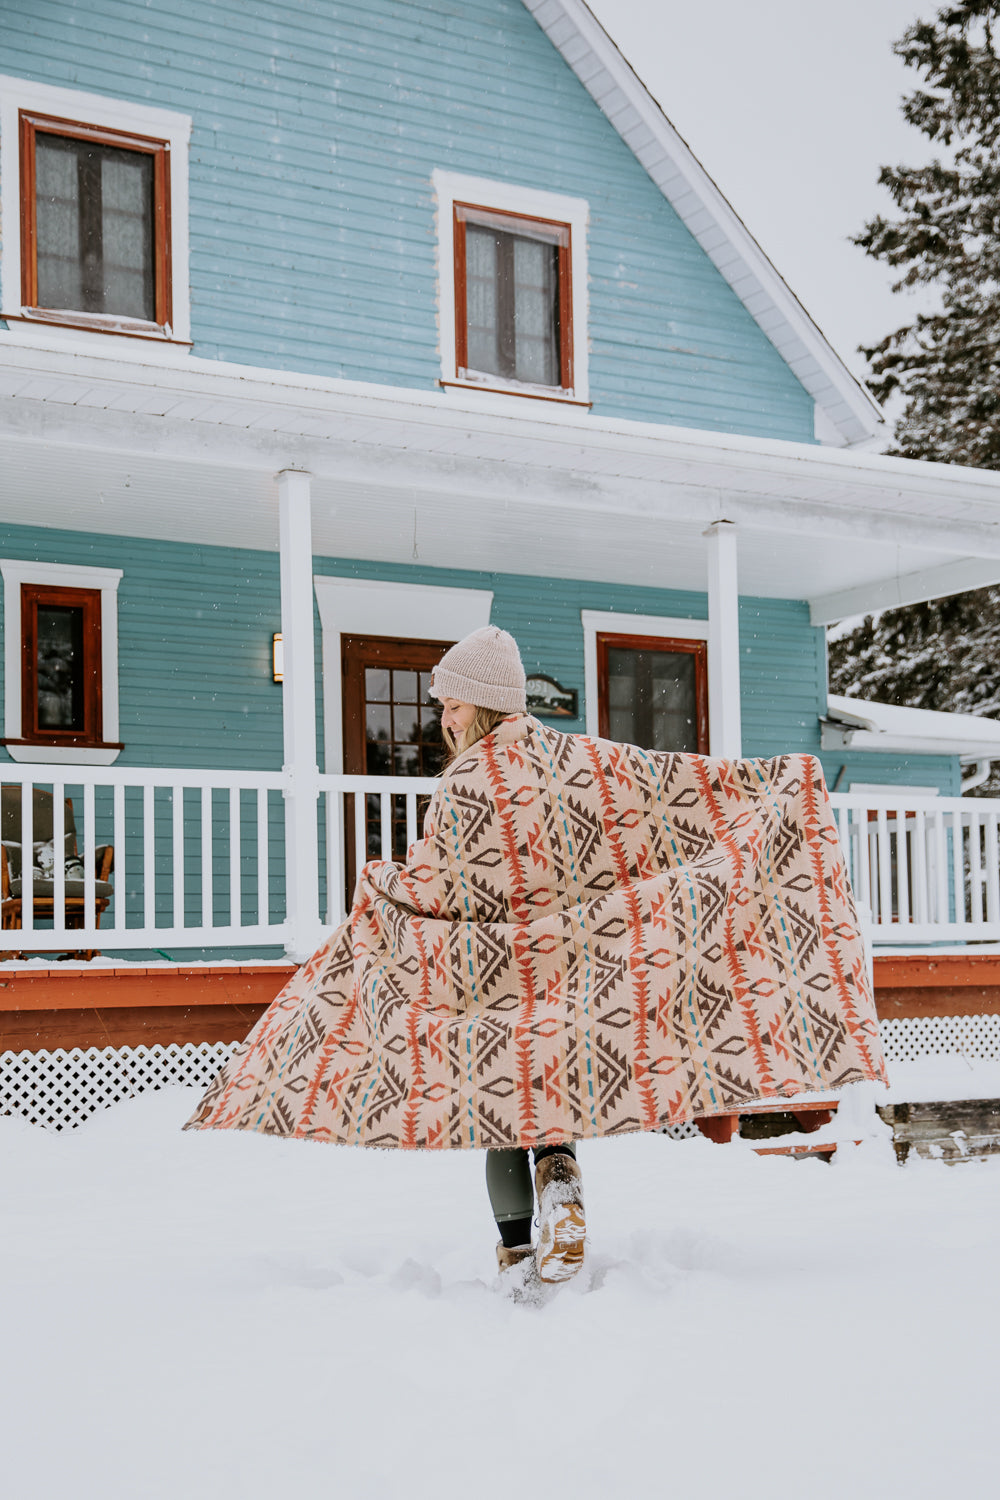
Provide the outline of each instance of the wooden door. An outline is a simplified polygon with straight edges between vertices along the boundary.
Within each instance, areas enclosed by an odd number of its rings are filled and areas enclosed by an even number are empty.
[[[380,776],[437,776],[445,753],[440,726],[440,705],[429,695],[431,671],[452,642],[372,637],[344,636],[342,640],[344,767],[346,773]],[[375,795],[366,798],[366,850],[369,858],[378,857],[381,851],[379,797]],[[399,861],[406,857],[405,797],[392,797],[392,856]],[[348,887],[353,890],[353,838],[348,838]],[[427,800],[423,797],[418,805],[418,832]],[[353,829],[353,807],[347,807],[347,829]]]

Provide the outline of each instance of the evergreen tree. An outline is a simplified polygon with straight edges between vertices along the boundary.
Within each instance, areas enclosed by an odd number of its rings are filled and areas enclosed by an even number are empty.
[[[895,218],[875,217],[854,242],[901,274],[893,289],[928,285],[940,292],[940,310],[920,315],[865,352],[870,363],[872,389],[879,401],[901,395],[904,404],[894,451],[902,455],[1000,468],[1000,60],[995,49],[993,27],[1000,18],[1000,0],[966,0],[942,8],[931,22],[917,21],[894,46],[895,53],[923,76],[925,85],[903,99],[903,116],[946,153],[919,167],[883,167],[878,180],[888,189],[900,214]]]
[[[830,683],[832,691],[859,699],[927,709],[1000,717],[1000,679],[997,672],[997,621],[1000,617],[1000,587],[991,587],[869,616],[850,634],[829,643]]]
[[[994,40],[1000,0],[967,0],[942,7],[931,21],[916,21],[893,47],[896,54],[921,75],[923,85],[903,100],[903,116],[940,149],[928,165],[883,167],[879,179],[892,195],[899,216],[872,220],[854,242],[901,274],[893,289],[927,286],[940,293],[939,311],[920,314],[865,352],[876,398],[903,401],[892,452],[903,456],[1000,469],[1000,62]],[[831,689],[861,699],[1000,717],[1000,588],[991,588],[885,612],[829,646]],[[980,792],[1000,793],[1000,767]]]

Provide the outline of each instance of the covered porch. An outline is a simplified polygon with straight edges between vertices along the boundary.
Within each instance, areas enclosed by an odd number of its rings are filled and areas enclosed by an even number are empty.
[[[116,955],[121,972],[183,970],[190,1010],[233,986],[233,967],[255,971],[239,991],[239,1006],[259,1006],[344,916],[349,868],[390,849],[393,825],[417,836],[420,800],[433,784],[419,779],[346,775],[340,750],[339,633],[352,627],[343,584],[324,576],[329,617],[316,630],[317,559],[335,557],[534,576],[542,598],[548,579],[673,589],[702,597],[708,660],[710,754],[731,758],[747,752],[741,692],[740,599],[806,601],[811,625],[1000,580],[1000,478],[876,455],[628,422],[552,407],[526,416],[523,401],[472,392],[407,391],[259,372],[194,360],[167,367],[135,357],[69,355],[54,344],[10,348],[0,395],[6,518],[13,524],[222,547],[243,546],[278,554],[283,648],[282,761],[267,768],[105,764],[35,759],[21,746],[0,779],[20,804],[21,842],[31,843],[37,792],[50,799],[53,844],[64,838],[71,806],[83,876],[72,893],[57,861],[47,909],[25,881],[3,949],[33,955],[93,951]],[[1000,859],[997,803],[885,790],[837,790],[833,799],[856,893],[868,923],[875,957],[948,945],[981,956],[1000,943]],[[59,1011],[60,978],[45,987],[37,958],[5,960],[8,1015]],[[106,910],[97,922],[97,848],[111,846],[115,855]],[[378,610],[395,594],[383,579],[365,607]],[[584,682],[586,728],[597,731],[591,681]],[[413,589],[414,610],[436,591]],[[127,993],[108,972],[107,995]]]

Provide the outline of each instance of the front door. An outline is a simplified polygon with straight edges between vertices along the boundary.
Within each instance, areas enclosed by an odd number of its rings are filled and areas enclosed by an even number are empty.
[[[342,640],[344,767],[346,773],[379,776],[435,776],[440,772],[444,754],[440,723],[440,708],[429,692],[432,669],[453,642],[372,637],[344,636]],[[381,855],[380,798],[375,795],[366,798],[366,849],[369,859]],[[392,858],[402,861],[406,852],[406,813],[404,796],[392,797]],[[418,829],[426,802],[423,798],[418,807]],[[353,855],[353,840],[348,840],[349,862]],[[352,868],[348,873],[351,889],[355,873]]]

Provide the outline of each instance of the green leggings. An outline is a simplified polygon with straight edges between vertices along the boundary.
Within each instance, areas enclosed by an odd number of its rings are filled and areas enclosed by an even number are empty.
[[[527,1149],[512,1148],[486,1151],[486,1179],[489,1198],[497,1225],[532,1217],[534,1210],[534,1190]],[[567,1143],[562,1149],[575,1157],[576,1153],[575,1144]]]

